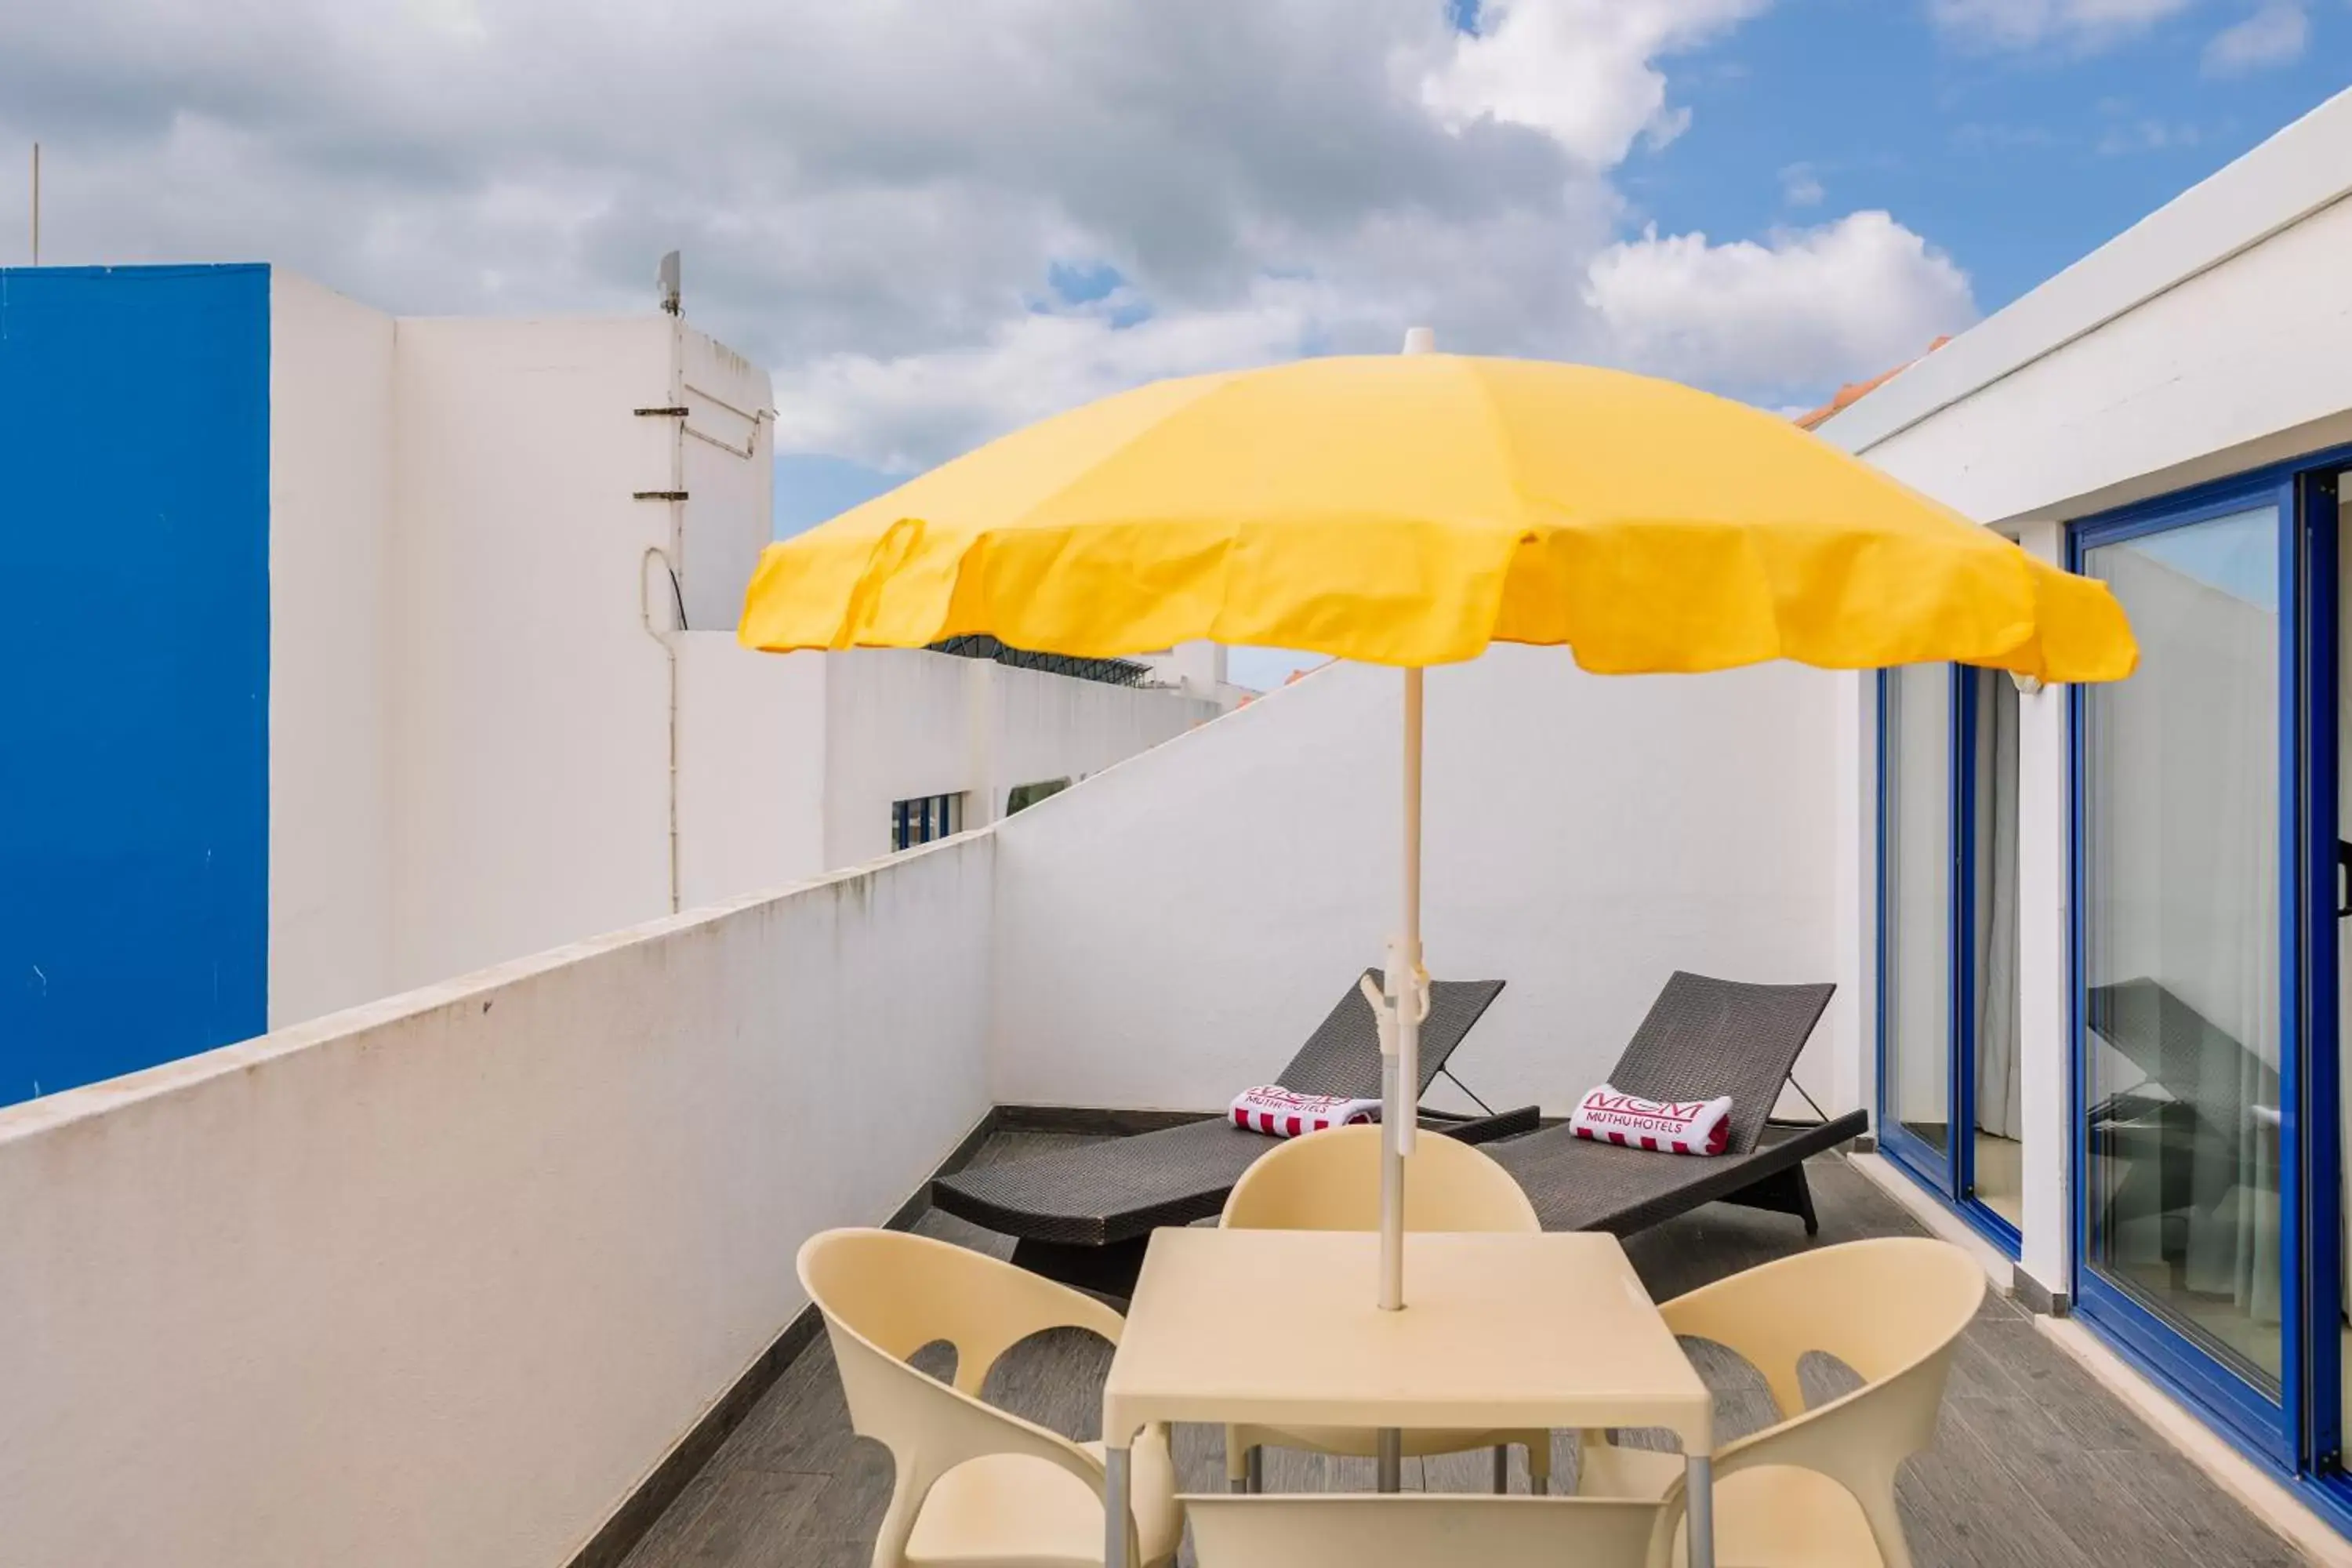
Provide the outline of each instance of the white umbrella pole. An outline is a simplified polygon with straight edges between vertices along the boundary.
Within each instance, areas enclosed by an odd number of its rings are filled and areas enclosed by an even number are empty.
[[[1388,943],[1384,966],[1387,1006],[1382,1023],[1383,1122],[1381,1205],[1381,1276],[1378,1304],[1382,1310],[1399,1310],[1403,1307],[1402,1273],[1405,1159],[1412,1152],[1417,1125],[1419,1034],[1428,1004],[1422,962],[1420,908],[1423,755],[1423,670],[1413,668],[1404,670],[1402,842],[1402,906],[1400,931]],[[1433,334],[1426,326],[1408,330],[1402,351],[1408,354],[1434,352]]]
[[[1391,1050],[1384,1053],[1380,1308],[1389,1310],[1402,1310],[1405,1159],[1412,1152],[1417,1124],[1419,1035],[1427,1005],[1420,930],[1423,687],[1423,671],[1416,668],[1404,670],[1402,841],[1402,901],[1400,931],[1386,946],[1385,974]]]

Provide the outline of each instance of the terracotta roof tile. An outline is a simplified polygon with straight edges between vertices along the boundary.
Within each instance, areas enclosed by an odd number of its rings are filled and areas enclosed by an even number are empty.
[[[1868,381],[1843,384],[1830,402],[1798,417],[1795,422],[1802,428],[1811,430],[1918,362],[1915,359],[1888,370]],[[1931,353],[1950,341],[1949,335],[1943,335],[1930,343],[1926,353]]]

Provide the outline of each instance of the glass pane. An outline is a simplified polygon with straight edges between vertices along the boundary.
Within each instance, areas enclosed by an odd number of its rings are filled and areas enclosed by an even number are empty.
[[[1947,1147],[1949,1115],[1950,666],[1938,664],[1902,667],[1886,673],[1884,903],[1886,947],[1883,975],[1885,1037],[1882,1100],[1885,1114],[1940,1152]]]
[[[2091,1263],[2258,1384],[2276,1388],[2281,1367],[2279,847],[2278,816],[2279,519],[2267,507],[2088,551],[2085,570],[2110,584],[2130,616],[2143,655],[2133,679],[2084,689],[2084,740],[2086,1138]]]
[[[2023,1186],[2020,1080],[2017,895],[2018,860],[2019,692],[2005,671],[1969,670],[1964,676],[1974,682],[1972,944],[1975,968],[1969,998],[1974,1051],[1974,1196],[2021,1229]]]

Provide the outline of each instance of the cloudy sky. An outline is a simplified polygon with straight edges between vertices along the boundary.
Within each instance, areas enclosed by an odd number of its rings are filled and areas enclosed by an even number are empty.
[[[779,527],[799,527],[1023,420],[1145,378],[1333,350],[1391,350],[1417,323],[1451,349],[1595,360],[1665,374],[1775,407],[1802,405],[1966,327],[2319,102],[2347,79],[2348,0],[706,0],[672,8],[606,0],[85,0],[0,5],[0,145],[45,142],[45,261],[268,258],[403,313],[643,310],[658,253],[684,250],[689,316],[773,369],[780,412]],[[0,159],[0,261],[23,260],[24,157]]]

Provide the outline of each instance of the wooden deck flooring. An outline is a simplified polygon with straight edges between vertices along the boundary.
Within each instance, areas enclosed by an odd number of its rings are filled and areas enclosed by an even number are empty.
[[[1898,1490],[1918,1568],[2249,1568],[2304,1561],[2055,1349],[2011,1302],[1990,1298],[1957,1358],[1936,1448],[1906,1465]],[[864,1568],[892,1482],[884,1451],[852,1436],[828,1348],[821,1336],[782,1376],[626,1559],[627,1568]],[[1627,1248],[1653,1295],[1662,1299],[1808,1245],[1792,1219],[1716,1205],[1631,1240]],[[1097,1435],[1108,1346],[1075,1331],[1056,1331],[1019,1345],[992,1374],[988,1398],[1082,1441]],[[1906,1213],[1833,1155],[1811,1163],[1823,1243],[1917,1230]],[[1697,1360],[1719,1398],[1719,1430],[1733,1436],[1761,1425],[1760,1381],[1738,1361],[1699,1346]],[[1268,1489],[1371,1489],[1371,1462],[1268,1452]],[[1488,1464],[1484,1453],[1405,1462],[1405,1485],[1448,1490],[1483,1490]],[[1185,1489],[1222,1489],[1221,1436],[1206,1427],[1178,1429],[1177,1454]],[[919,1221],[920,1231],[1002,1254],[1010,1243],[935,1212]],[[1068,1135],[1006,1132],[991,1139],[978,1158],[1002,1160],[1074,1140]],[[1564,1445],[1556,1456],[1555,1489],[1564,1489],[1571,1462]]]

